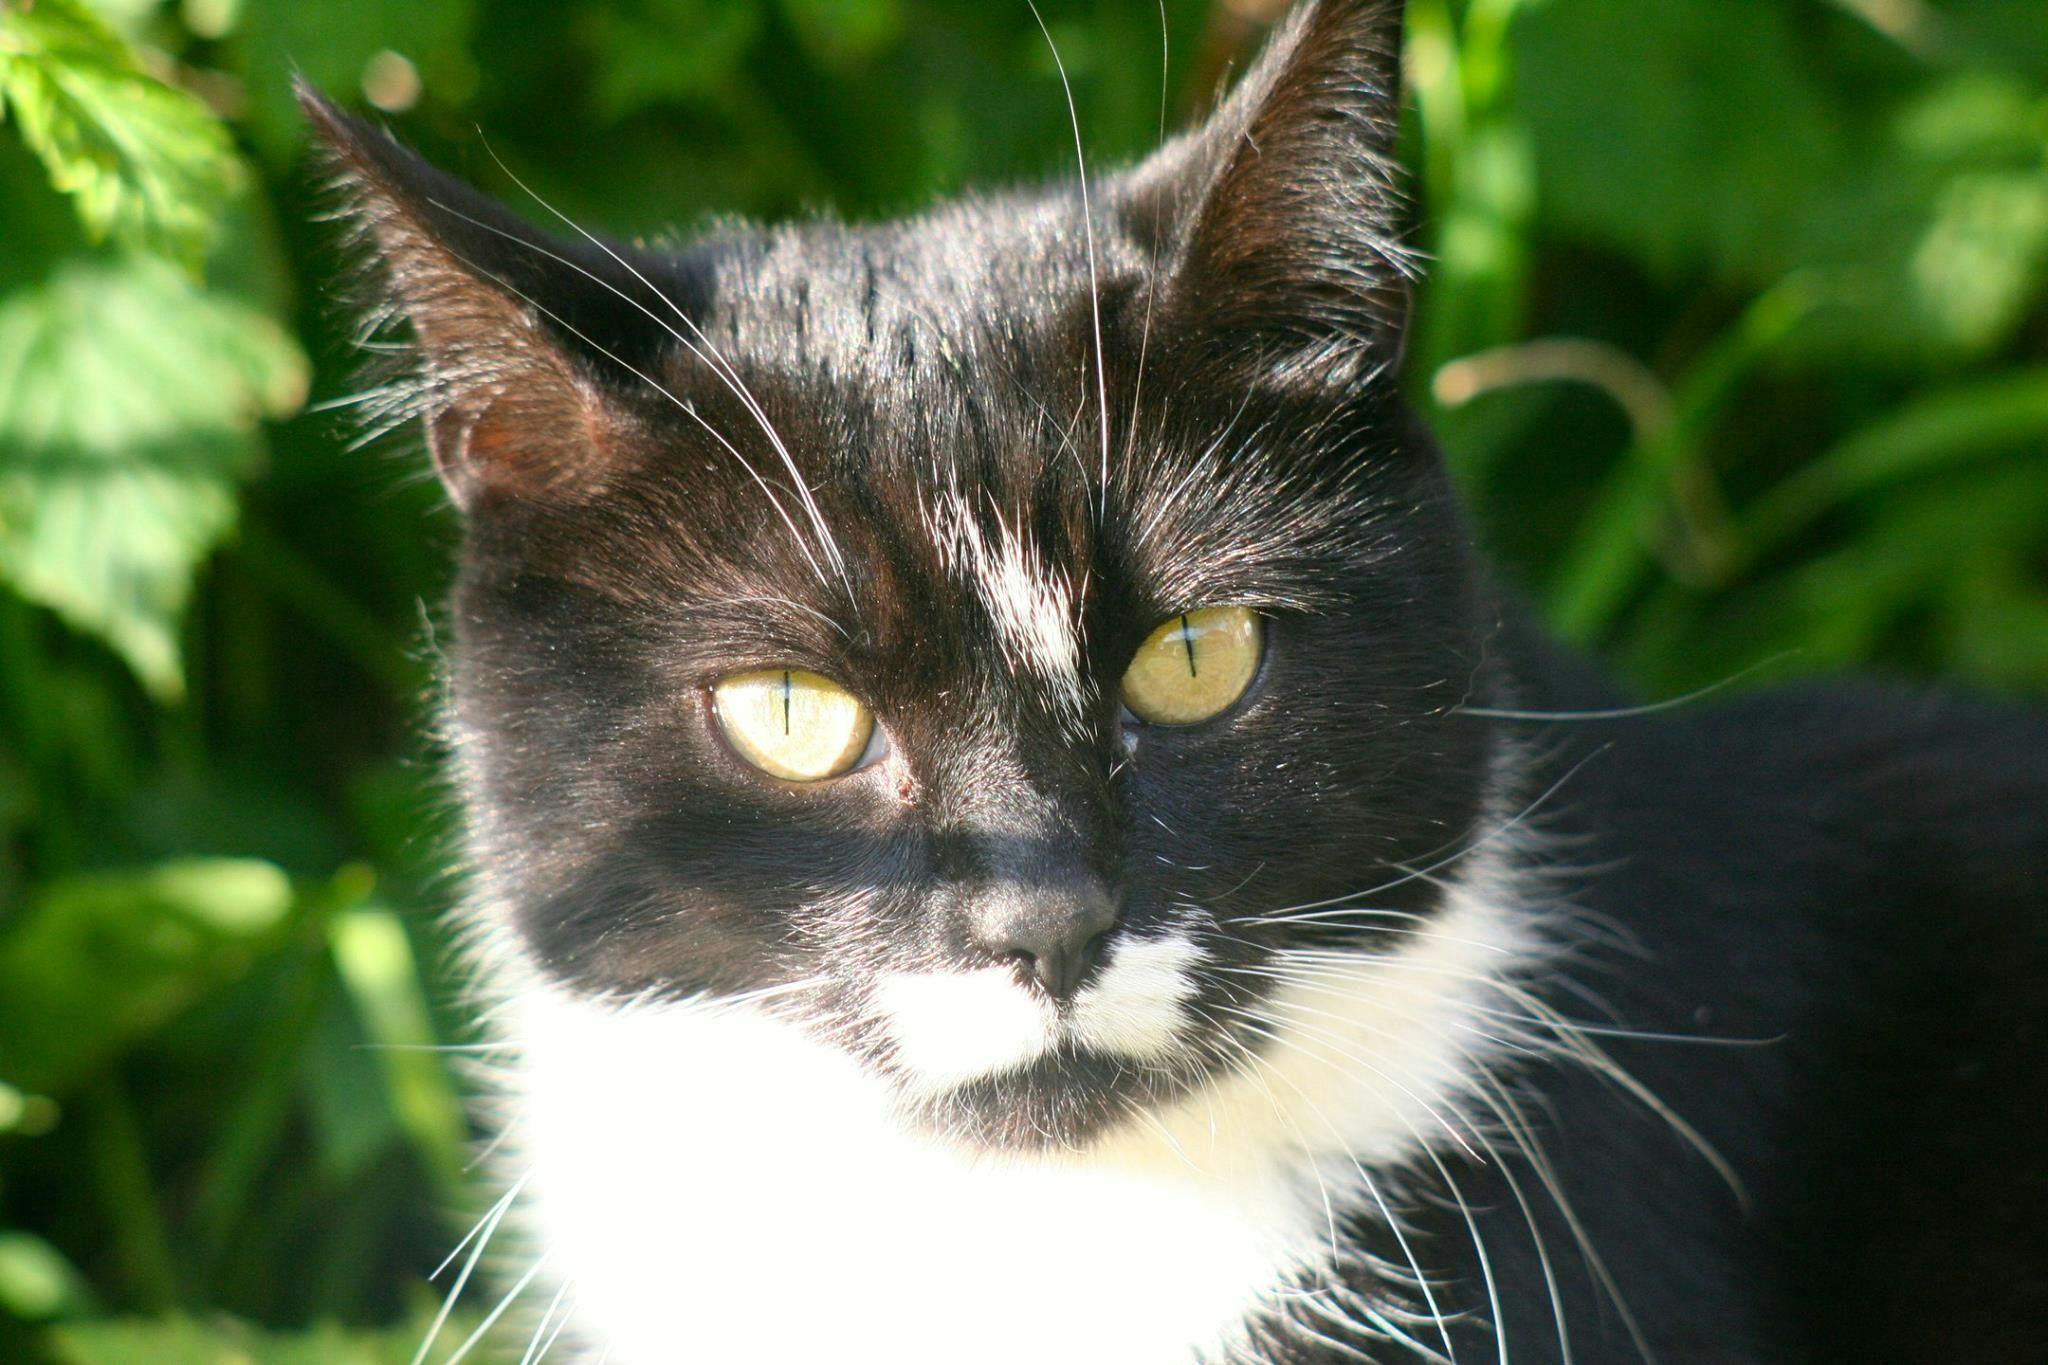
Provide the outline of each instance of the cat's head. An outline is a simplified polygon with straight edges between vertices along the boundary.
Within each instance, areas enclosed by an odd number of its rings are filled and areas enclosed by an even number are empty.
[[[910,1120],[989,1148],[1079,1144],[1264,1049],[1262,1006],[1314,950],[1370,949],[1435,912],[1442,890],[1425,869],[1472,833],[1487,796],[1486,730],[1456,712],[1481,652],[1473,565],[1438,457],[1403,415],[1394,380],[1407,294],[1389,159],[1398,114],[1395,5],[1329,0],[1297,14],[1211,120],[1134,168],[1078,182],[944,205],[901,223],[725,228],[672,253],[631,249],[568,226],[545,235],[309,95],[419,365],[411,400],[467,529],[453,605],[452,722],[471,811],[480,896],[524,957],[559,988],[620,1000],[753,998],[881,1076]]]

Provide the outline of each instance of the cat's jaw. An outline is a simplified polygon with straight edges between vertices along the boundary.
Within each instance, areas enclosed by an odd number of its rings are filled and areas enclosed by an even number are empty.
[[[1385,1195],[1375,1179],[1457,1139],[1447,1126],[1482,1079],[1497,985],[1540,961],[1537,927],[1514,893],[1504,859],[1484,849],[1468,859],[1432,922],[1384,953],[1303,955],[1259,1014],[1272,1035],[1260,1059],[1076,1152],[975,1154],[905,1129],[898,1089],[853,1056],[759,1006],[703,1002],[612,1006],[528,983],[499,1016],[517,1059],[506,1083],[511,1118],[504,1169],[523,1186],[524,1222],[582,1331],[624,1365],[673,1359],[983,1361],[1181,1362],[1226,1351],[1261,1314],[1355,1310],[1356,1264],[1344,1289],[1331,1280],[1330,1207],[1370,1208]],[[985,1071],[988,1062],[926,1049],[926,1078]],[[1132,1047],[1159,1042],[1172,1009],[1127,1024]],[[1163,948],[1149,965],[1160,1002],[1176,994]],[[896,1022],[933,1022],[899,996]],[[1086,1026],[1112,1037],[1106,1012]]]

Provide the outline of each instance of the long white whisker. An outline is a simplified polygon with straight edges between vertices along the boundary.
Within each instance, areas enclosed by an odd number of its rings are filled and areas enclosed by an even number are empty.
[[[810,550],[809,545],[762,476],[725,435],[714,428],[689,404],[685,403],[656,380],[600,344],[503,279],[470,262],[464,262],[481,275],[491,280],[645,383],[692,418],[741,464],[767,495],[821,581],[826,577]],[[705,363],[738,397],[758,423],[767,429],[766,418],[739,389],[736,376],[728,377],[725,371],[639,301],[571,259],[437,201],[430,201],[443,211],[584,276],[642,313]],[[845,568],[808,488],[780,440],[771,433],[771,443],[788,467],[794,488],[836,571],[845,579]],[[667,302],[666,297],[650,283],[647,287]]]
[[[1590,1269],[1609,1297],[1643,1360],[1655,1365],[1656,1356],[1604,1259],[1600,1256],[1531,1127],[1510,1102],[1499,1115],[1515,1135],[1533,1170],[1563,1217]],[[1492,1078],[1482,1077],[1482,1082],[1491,1088],[1506,1102],[1506,1094]]]
[[[783,462],[824,551],[850,593],[851,585],[842,555],[799,468],[758,401],[746,387],[734,367],[703,332],[698,323],[636,267],[604,241],[581,226],[530,187],[498,157],[486,139],[484,148],[513,183],[543,208],[617,263],[658,298],[695,336],[704,349],[700,350],[671,328],[667,331],[718,374],[753,417]],[[614,287],[613,291],[652,319],[652,313]]]
[[[412,1360],[410,1365],[423,1365],[500,1224],[532,1174],[530,1170],[508,1189],[450,1255],[435,1271],[431,1278],[438,1278],[462,1247],[475,1242]]]
[[[563,1303],[570,1286],[569,1280],[563,1280],[536,1326],[525,1351],[520,1358],[519,1365],[535,1365],[547,1351],[544,1342],[551,1343],[554,1337],[547,1335],[549,1327]]]
[[[1053,57],[1063,89],[1073,131],[1088,265],[1101,450],[1100,515],[1106,518],[1108,489],[1110,440],[1096,239],[1092,219],[1089,185],[1077,108],[1071,84],[1059,50],[1034,0],[1026,0]]]
[[[507,281],[472,262],[464,261],[468,267],[517,298],[645,384],[692,419],[737,460],[763,492],[796,541],[800,551],[822,582],[826,575],[811,553],[808,543],[765,479],[726,437],[701,416],[691,404],[686,403],[651,376],[596,341]],[[538,252],[561,259],[543,248],[533,247]],[[488,224],[477,223],[493,232],[500,231]]]
[[[507,1291],[443,1365],[458,1365],[487,1334],[510,1306],[527,1288],[547,1264],[549,1257],[544,1253]]]
[[[1500,822],[1455,850],[1420,867],[1390,863],[1401,875],[1376,886],[1317,901],[1303,903],[1270,913],[1269,918],[1277,921],[1299,912],[1317,911],[1382,894],[1413,881],[1429,879],[1433,874],[1487,847],[1524,824],[1592,761],[1604,755],[1613,746],[1603,744],[1581,758],[1513,816]]]
[[[1685,706],[1719,692],[1753,675],[1800,653],[1799,649],[1788,649],[1773,654],[1713,683],[1658,702],[1616,708],[1570,711],[1541,711],[1461,706],[1452,708],[1452,713],[1501,720],[1547,722],[1588,722],[1626,719],[1653,714]]]
[[[1395,1240],[1415,1277],[1415,1282],[1444,1343],[1446,1358],[1455,1362],[1455,1352],[1448,1334],[1448,1326],[1436,1301],[1427,1276],[1422,1270],[1403,1229],[1361,1161],[1345,1148],[1342,1134],[1322,1110],[1281,1070],[1263,1058],[1257,1060],[1270,1070],[1276,1078],[1293,1090],[1310,1112],[1323,1124],[1354,1169]],[[1295,1046],[1306,1055],[1315,1056],[1297,1042],[1293,1044],[1255,1021],[1252,1025],[1254,1031],[1277,1043]],[[1312,1167],[1321,1165],[1310,1156]]]
[[[1158,288],[1159,237],[1164,223],[1155,219],[1151,252],[1152,267],[1147,273],[1146,303],[1132,393],[1125,454],[1127,466],[1135,448],[1149,345]],[[1165,142],[1167,104],[1170,79],[1170,33],[1165,0],[1159,0],[1158,8],[1161,31],[1161,75],[1157,142]]]

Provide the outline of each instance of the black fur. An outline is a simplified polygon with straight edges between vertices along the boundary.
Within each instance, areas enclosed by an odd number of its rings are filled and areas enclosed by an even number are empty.
[[[1729,1162],[1747,1200],[1642,1100],[1588,1068],[1537,1062],[1512,1075],[1577,1229],[1527,1156],[1450,1162],[1491,1248],[1504,1311],[1493,1323],[1463,1217],[1418,1173],[1406,1215],[1463,1359],[1490,1359],[1503,1329],[1519,1364],[1564,1358],[1547,1279],[1555,1279],[1574,1361],[1755,1362],[2048,1360],[2048,1343],[2048,722],[1985,704],[1842,684],[1626,720],[1514,719],[1627,706],[1599,674],[1543,639],[1480,569],[1433,446],[1404,414],[1393,382],[1407,297],[1387,160],[1396,119],[1393,5],[1325,0],[1297,18],[1209,125],[1089,191],[1067,184],[946,206],[904,223],[727,228],[673,255],[537,232],[311,95],[307,101],[377,251],[382,289],[417,334],[421,376],[400,407],[424,414],[438,466],[470,518],[454,600],[453,721],[474,822],[481,892],[550,976],[586,992],[725,995],[823,973],[807,1010],[880,1073],[892,1065],[852,1004],[877,970],[977,961],[961,907],[996,883],[1053,893],[1076,877],[1115,889],[1127,936],[1193,927],[1214,955],[1199,1006],[1256,1003],[1254,967],[1282,944],[1370,945],[1375,929],[1244,921],[1386,884],[1373,905],[1427,916],[1441,893],[1414,871],[1469,848],[1541,795],[1544,845],[1571,868],[1567,898],[1604,926],[1535,987],[1563,1015],[1677,1040],[1599,1042]],[[1198,1055],[1148,1073],[1072,1052],[914,1109],[932,1127],[989,1148],[1085,1144],[1131,1109],[1185,1093],[1251,1034],[1217,1011]],[[720,676],[791,664],[839,679],[871,705],[904,761],[810,787],[765,780],[722,745],[703,698]],[[1006,655],[994,622],[946,563],[932,507],[958,488],[988,541],[1015,534],[1074,588],[1084,663],[1079,714]],[[1127,736],[1116,683],[1145,633],[1172,613],[1227,601],[1265,614],[1268,654],[1252,694],[1214,724]],[[1401,1315],[1418,1305],[1372,1267],[1401,1262],[1375,1209],[1349,1214],[1359,1290]],[[1256,1329],[1269,1362],[1355,1359],[1283,1311]],[[1401,1353],[1362,1329],[1353,1344],[1382,1360]]]

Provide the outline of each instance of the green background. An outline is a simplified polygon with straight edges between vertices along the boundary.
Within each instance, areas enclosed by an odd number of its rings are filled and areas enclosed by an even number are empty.
[[[717,212],[888,214],[964,186],[1062,173],[1073,145],[1051,47],[1024,0],[0,0],[0,913],[0,1358],[96,1362],[408,1360],[441,1291],[424,1277],[484,1206],[470,1182],[459,1051],[437,918],[455,892],[430,717],[437,603],[456,527],[411,438],[351,449],[352,324],[330,299],[336,261],[287,87],[291,69],[388,121],[445,165],[530,208],[505,166],[580,221],[636,236],[687,231]],[[2040,0],[1415,0],[1407,42],[1416,243],[1431,260],[1408,370],[1497,556],[1567,635],[1598,647],[1648,695],[1853,666],[2038,697],[2048,689],[2048,28]],[[1134,156],[1201,109],[1260,33],[1258,0],[1040,4],[1097,166]],[[447,1359],[496,1298],[472,1288],[436,1351]]]

